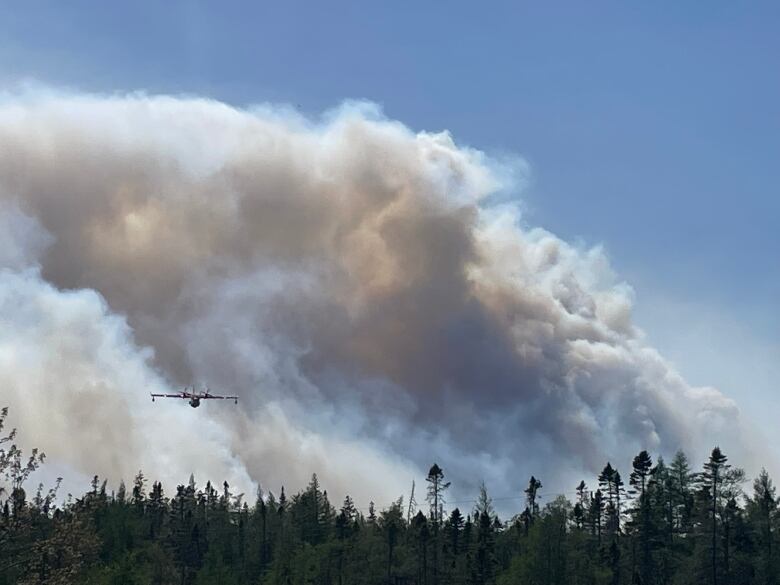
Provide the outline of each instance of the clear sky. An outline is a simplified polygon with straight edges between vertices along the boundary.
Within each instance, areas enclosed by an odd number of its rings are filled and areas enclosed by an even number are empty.
[[[22,79],[92,91],[138,90],[206,95],[238,105],[262,101],[287,102],[315,114],[348,98],[364,98],[380,103],[387,115],[420,130],[450,130],[457,141],[493,153],[518,153],[531,163],[532,182],[524,197],[528,223],[542,226],[571,241],[604,244],[620,276],[628,280],[637,291],[637,319],[652,340],[694,383],[718,385],[767,426],[780,406],[776,381],[780,376],[780,109],[780,3],[774,2],[427,2],[132,2],[13,2],[0,6],[0,84],[9,88]]]

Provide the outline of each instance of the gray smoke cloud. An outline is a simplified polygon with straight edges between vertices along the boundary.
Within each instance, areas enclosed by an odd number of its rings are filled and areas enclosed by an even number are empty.
[[[142,95],[98,96],[35,89],[0,97],[0,402],[8,404],[25,435],[55,459],[83,473],[128,479],[140,468],[169,482],[184,481],[189,473],[244,485],[301,487],[314,471],[333,492],[389,500],[408,490],[409,482],[436,459],[465,494],[484,478],[495,492],[517,492],[531,472],[564,482],[569,472],[592,472],[609,459],[624,461],[642,447],[657,452],[707,447],[715,434],[740,442],[736,404],[715,389],[692,387],[644,339],[631,320],[632,290],[616,278],[602,249],[573,247],[545,230],[525,226],[513,200],[526,172],[521,160],[509,164],[456,144],[448,133],[415,133],[368,104],[350,103],[313,121],[281,107],[236,108],[205,99]],[[240,408],[216,403],[194,410],[181,403],[149,402],[148,393],[194,383],[241,396]]]

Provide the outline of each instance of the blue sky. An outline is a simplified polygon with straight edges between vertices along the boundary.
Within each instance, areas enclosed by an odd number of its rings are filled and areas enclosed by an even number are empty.
[[[780,74],[780,4],[772,2],[544,2],[398,2],[256,3],[156,2],[30,2],[0,6],[0,84],[7,87],[26,79],[83,90],[141,90],[206,95],[240,105],[260,101],[287,102],[315,114],[348,98],[364,98],[380,103],[388,116],[421,130],[449,129],[458,141],[490,152],[519,154],[529,161],[534,176],[525,198],[528,223],[545,227],[568,240],[605,246],[619,274],[637,289],[637,319],[652,340],[693,382],[718,385],[766,425],[780,403],[775,382],[780,376],[780,196]]]

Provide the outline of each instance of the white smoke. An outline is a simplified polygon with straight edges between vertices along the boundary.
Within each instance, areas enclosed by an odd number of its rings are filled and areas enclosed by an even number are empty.
[[[139,468],[168,482],[185,481],[189,474],[246,485],[301,487],[314,471],[334,493],[388,501],[406,490],[410,479],[436,460],[465,492],[485,479],[494,490],[515,492],[531,473],[563,480],[568,472],[592,472],[609,459],[624,461],[642,447],[657,452],[708,447],[714,436],[736,439],[736,405],[713,388],[691,388],[643,338],[631,321],[632,290],[615,278],[601,249],[577,249],[544,230],[523,228],[517,205],[505,202],[524,172],[454,143],[449,134],[414,133],[365,104],[349,104],[315,122],[273,106],[242,111],[214,101],[168,97],[75,95],[39,90],[0,97],[0,379],[1,397],[30,441],[82,473],[129,479]],[[240,407],[218,403],[192,410],[184,404],[150,403],[147,394],[193,383],[210,385],[214,392],[240,394]]]

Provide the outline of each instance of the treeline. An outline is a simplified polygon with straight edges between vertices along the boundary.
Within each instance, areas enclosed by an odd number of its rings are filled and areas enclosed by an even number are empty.
[[[634,459],[626,481],[609,462],[592,484],[579,483],[571,501],[562,495],[542,505],[543,482],[532,476],[522,493],[523,509],[513,517],[500,520],[484,487],[472,508],[462,509],[445,504],[449,485],[440,466],[432,465],[419,503],[401,498],[383,509],[358,510],[350,497],[334,506],[314,474],[307,488],[294,495],[258,491],[250,503],[224,483],[218,489],[209,482],[200,487],[193,478],[169,494],[139,473],[131,485],[112,492],[95,476],[89,492],[61,503],[54,489],[27,492],[26,481],[44,459],[37,451],[26,457],[14,444],[14,432],[3,434],[6,410],[0,416],[0,473],[6,489],[0,494],[0,584],[145,584],[496,585],[697,584],[730,585],[778,583],[778,504],[774,486],[764,470],[746,493],[744,472],[730,464],[718,447],[697,471],[681,451],[669,464],[642,451]]]

